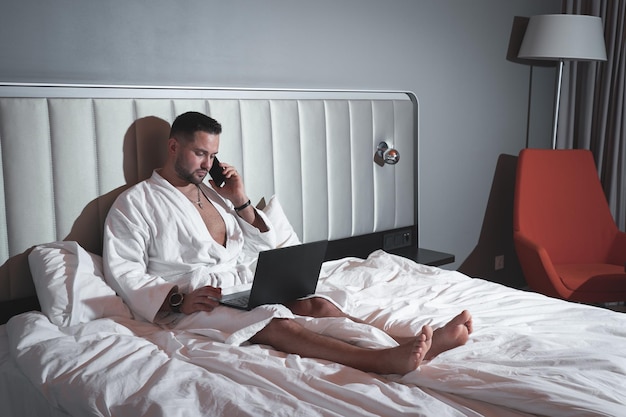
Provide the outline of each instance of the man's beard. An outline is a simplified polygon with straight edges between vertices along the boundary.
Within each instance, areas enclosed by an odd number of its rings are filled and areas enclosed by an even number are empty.
[[[175,165],[175,170],[177,174],[180,178],[185,180],[196,185],[200,184],[203,180],[206,175],[206,173],[202,178],[198,178],[194,173],[198,171],[202,171],[204,170],[199,170],[191,172],[186,170],[181,164],[177,161]]]

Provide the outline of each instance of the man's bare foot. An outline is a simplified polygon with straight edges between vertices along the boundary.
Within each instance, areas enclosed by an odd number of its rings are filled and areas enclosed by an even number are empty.
[[[424,359],[426,360],[430,360],[439,354],[443,352],[465,344],[473,330],[472,318],[470,313],[466,310],[464,310],[442,327],[434,331],[432,344]]]
[[[394,348],[386,349],[383,359],[380,363],[381,367],[376,372],[383,374],[398,374],[403,375],[418,368],[428,353],[433,340],[433,329],[428,325],[424,325],[420,334],[412,340]]]

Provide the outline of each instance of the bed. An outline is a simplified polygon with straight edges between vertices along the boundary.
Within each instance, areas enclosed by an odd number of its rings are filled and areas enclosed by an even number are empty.
[[[5,84],[0,86],[1,194],[0,307],[4,319],[0,329],[0,399],[3,415],[16,416],[209,416],[418,416],[626,416],[626,392],[621,388],[626,376],[626,315],[611,310],[562,301],[504,286],[419,261],[418,171],[419,151],[419,102],[412,93],[376,91],[323,91]],[[353,326],[338,319],[312,319],[309,324],[322,333],[377,348],[390,345],[379,329],[407,335],[417,334],[425,323],[438,328],[465,308],[473,315],[474,330],[466,344],[443,353],[406,375],[375,375],[325,361],[285,354],[260,345],[229,346],[191,332],[173,331],[133,319],[126,305],[102,280],[102,225],[108,209],[119,192],[147,177],[162,160],[161,147],[174,116],[190,109],[209,113],[224,124],[220,156],[240,168],[250,196],[274,223],[283,245],[326,239],[330,240],[317,291],[334,299],[346,312],[374,326]],[[397,164],[383,162],[391,148],[401,156]]]

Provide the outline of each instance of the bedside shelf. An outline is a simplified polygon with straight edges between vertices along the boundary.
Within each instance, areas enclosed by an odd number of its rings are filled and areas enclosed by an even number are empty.
[[[432,266],[439,266],[451,263],[455,261],[455,256],[452,254],[432,250],[423,248],[405,247],[406,248],[401,248],[390,251],[391,253],[411,259],[421,264]]]

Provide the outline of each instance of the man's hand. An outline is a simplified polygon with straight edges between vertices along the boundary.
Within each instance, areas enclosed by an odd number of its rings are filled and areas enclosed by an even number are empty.
[[[252,204],[246,204],[250,201],[246,194],[242,178],[234,167],[225,163],[221,162],[220,165],[223,169],[223,173],[226,178],[225,183],[222,187],[215,187],[215,183],[211,179],[210,182],[217,193],[222,197],[231,201],[235,208],[240,207],[244,208],[240,210],[237,210],[237,214],[244,220],[258,229],[262,232],[267,232],[269,229],[263,220],[257,213]]]
[[[183,313],[188,315],[200,311],[204,311],[211,312],[217,307],[222,296],[221,292],[221,288],[218,288],[209,286],[205,286],[197,289],[190,293],[185,295],[180,310]]]
[[[244,185],[241,177],[235,168],[228,164],[221,162],[220,165],[222,169],[222,173],[226,177],[224,185],[221,187],[216,187],[212,179],[209,180],[216,192],[224,198],[229,200],[236,206],[238,206],[245,203],[248,199],[246,195]]]

